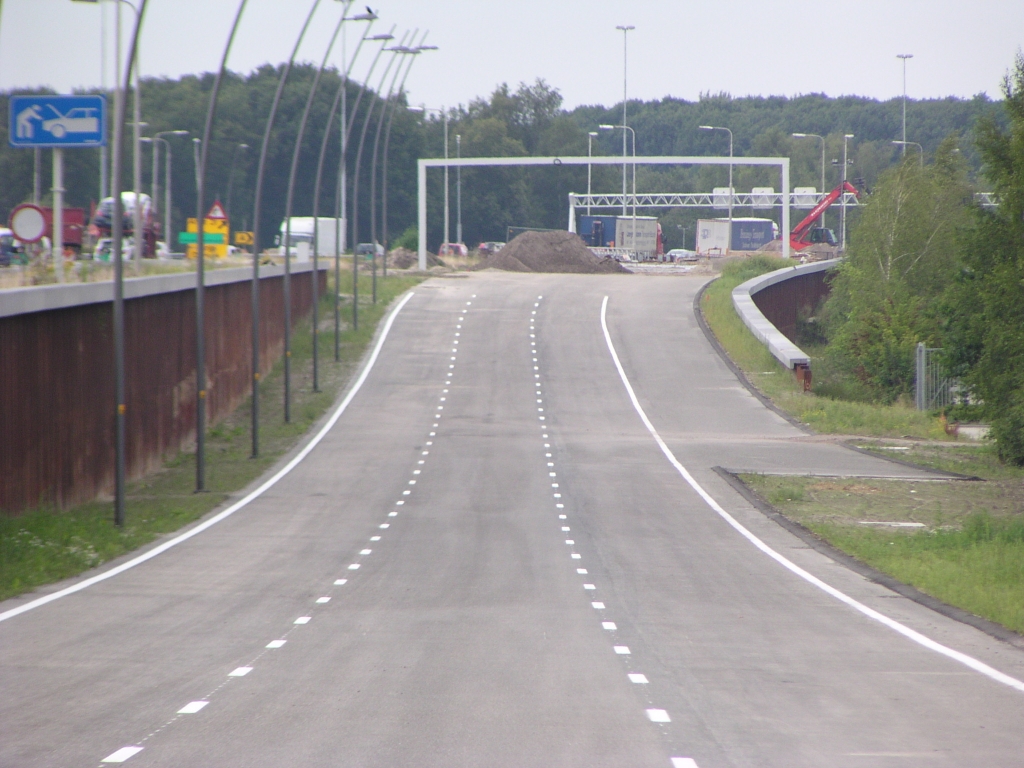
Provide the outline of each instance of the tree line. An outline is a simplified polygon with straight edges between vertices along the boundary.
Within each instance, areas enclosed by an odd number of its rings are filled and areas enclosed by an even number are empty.
[[[700,130],[701,124],[731,128],[735,155],[790,156],[794,186],[821,186],[821,146],[816,140],[792,138],[791,133],[818,134],[826,138],[825,186],[829,190],[839,182],[843,135],[851,132],[849,177],[869,189],[902,157],[892,141],[900,137],[902,101],[813,94],[795,97],[732,97],[727,94],[705,94],[693,102],[675,98],[627,103],[628,122],[635,130],[638,155],[728,155],[726,133]],[[470,156],[586,155],[591,131],[594,155],[621,155],[620,130],[598,131],[599,124],[620,125],[623,105],[565,108],[559,90],[540,80],[514,88],[502,83],[490,94],[449,110],[449,153]],[[586,192],[587,168],[567,166],[559,168],[469,168],[462,171],[462,213],[465,243],[503,239],[508,226],[565,228],[568,192]],[[229,73],[224,81],[210,153],[207,188],[226,203],[230,184],[232,228],[247,229],[252,219],[255,170],[264,125],[281,70],[266,64],[249,74]],[[196,210],[191,139],[201,132],[213,76],[206,73],[173,79],[143,78],[141,108],[146,135],[168,130],[189,130],[189,138],[167,137],[173,144],[173,231],[184,230],[184,219]],[[416,158],[443,156],[444,122],[436,113],[410,111],[402,93],[390,138],[388,166],[388,229],[392,243],[404,231],[408,243],[416,224]],[[908,100],[906,134],[932,158],[947,135],[961,135],[961,156],[970,179],[975,177],[982,161],[973,138],[982,119],[1005,128],[1006,119],[1000,103],[982,94],[969,99]],[[316,69],[301,64],[292,68],[269,145],[260,241],[271,244],[284,213],[287,180],[298,123]],[[338,71],[326,71],[315,99],[300,159],[294,215],[311,215],[315,167],[327,114],[341,81]],[[0,97],[0,218],[32,195],[32,152],[7,146],[8,93]],[[637,189],[642,192],[696,192],[727,185],[725,167],[695,166],[672,168],[637,168]],[[98,198],[99,152],[91,149],[66,152],[67,204],[88,208]],[[688,210],[642,212],[662,216],[668,247],[692,244],[694,221],[710,212]],[[428,243],[435,249],[443,237],[443,171],[429,172]],[[347,162],[350,201],[355,177],[355,147],[368,108],[375,103],[374,128],[380,111],[372,89],[367,88],[355,119]],[[369,159],[359,169],[360,242],[370,239]],[[772,171],[736,166],[734,184],[742,192],[753,186],[780,186]],[[621,171],[612,166],[593,168],[594,192],[620,191]],[[336,170],[328,174],[319,210],[327,215],[335,210]],[[341,155],[336,120],[326,159],[326,168],[337,169]],[[456,171],[450,172],[451,238],[455,239]],[[143,162],[144,192],[150,187],[150,148],[145,148]],[[43,196],[49,188],[49,151],[43,151]],[[360,84],[348,83],[347,105],[354,105]],[[124,188],[131,188],[130,163],[126,163]]]
[[[960,403],[950,409],[949,418],[980,418],[990,422],[999,454],[1004,460],[1024,466],[1024,55],[1019,55],[1004,81],[1001,114],[982,114],[967,139],[954,133],[942,140],[927,165],[912,155],[882,173],[858,223],[851,231],[848,256],[836,271],[832,293],[822,313],[828,344],[826,353],[835,367],[862,388],[861,396],[885,402],[910,398],[915,384],[914,350],[918,343],[941,349],[946,373],[961,380]],[[975,205],[973,194],[981,183],[997,197],[998,208]],[[980,158],[980,175],[972,174],[971,156]]]

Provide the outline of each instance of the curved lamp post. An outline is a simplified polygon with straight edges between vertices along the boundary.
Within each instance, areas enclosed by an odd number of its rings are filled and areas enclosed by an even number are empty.
[[[389,73],[399,55],[405,48],[406,39],[410,37],[410,33],[405,32],[399,45],[391,48],[386,48],[392,55],[381,77],[380,83],[374,92],[365,116],[356,155],[353,179],[352,202],[353,260],[353,284],[354,308],[357,302],[358,260],[357,250],[359,241],[358,213],[361,159],[369,125],[375,111]],[[371,257],[374,272],[373,291],[375,301],[376,285],[376,245],[371,243],[372,253]]]
[[[289,59],[282,69],[265,127],[257,171],[257,178],[254,196],[253,235],[253,265],[251,299],[252,373],[251,416],[252,446],[252,457],[259,456],[259,399],[260,361],[259,306],[260,293],[259,276],[261,196],[270,139],[282,93],[295,58],[321,0],[314,0],[293,48]]]
[[[388,215],[387,174],[389,141],[393,120],[398,109],[398,103],[404,90],[405,82],[416,59],[412,58],[401,83],[393,105],[386,130],[383,151],[383,164],[381,181],[382,185],[382,211],[381,216],[383,245],[384,249],[383,276],[387,277],[387,256],[389,243],[388,232]],[[417,53],[432,50],[438,50],[437,46],[427,46],[421,44],[415,49]],[[427,38],[425,33],[423,39]]]
[[[114,123],[113,176],[111,181],[113,201],[112,222],[112,256],[115,271],[114,280],[113,322],[115,385],[115,487],[114,516],[116,525],[123,526],[125,521],[125,460],[126,432],[125,428],[126,408],[125,376],[123,267],[122,258],[123,218],[123,202],[121,197],[124,123],[124,99],[115,99]],[[117,84],[125,89],[129,87],[136,54],[139,35],[148,0],[140,0],[135,27],[130,45],[124,82]]]
[[[327,119],[317,164],[313,200],[314,242],[318,242],[319,207],[325,159],[332,126],[340,102],[343,108],[339,122],[341,145],[338,180],[335,203],[335,250],[334,273],[334,344],[335,360],[340,361],[340,264],[342,232],[341,215],[344,209],[342,202],[344,187],[344,169],[346,142],[346,124],[345,105],[347,85],[351,71],[364,43],[368,39],[384,38],[391,39],[390,35],[369,37],[369,32],[377,18],[375,12],[353,16],[350,20],[365,20],[370,22],[365,28],[354,53],[345,68]],[[314,388],[318,388],[318,356],[317,351],[318,329],[318,311],[314,307],[313,324],[313,360]],[[314,247],[315,267],[318,253]]]
[[[211,91],[202,137],[200,144],[200,160],[197,170],[197,194],[196,211],[197,229],[196,318],[196,386],[197,394],[196,413],[196,492],[205,491],[205,444],[206,410],[205,326],[205,270],[204,249],[205,180],[210,138],[215,117],[219,92],[231,47],[248,0],[241,0],[221,58],[220,66]]]
[[[309,91],[294,145],[286,196],[284,251],[285,257],[284,300],[284,419],[287,424],[291,421],[290,399],[291,323],[291,224],[296,176],[302,144],[309,115],[323,72],[353,0],[343,0],[344,4],[342,11]],[[317,244],[315,236],[313,243],[314,259],[314,271],[312,277],[312,298],[314,317],[316,313],[318,299],[318,276],[316,255]],[[318,391],[318,382],[314,380],[314,391]],[[316,353],[316,341],[314,337],[314,356]]]
[[[376,247],[378,247],[377,229],[376,184],[377,161],[381,135],[385,119],[392,96],[402,74],[402,66],[400,62],[396,69],[389,88],[387,96],[382,105],[380,117],[377,125],[372,153],[370,180],[370,207],[371,241],[373,245],[372,300],[375,305],[377,298]],[[419,54],[419,49],[400,46],[394,50],[399,54]],[[386,248],[383,258],[386,265]],[[411,41],[416,38],[414,33]],[[424,39],[428,33],[424,32]],[[404,85],[404,76],[401,80]]]

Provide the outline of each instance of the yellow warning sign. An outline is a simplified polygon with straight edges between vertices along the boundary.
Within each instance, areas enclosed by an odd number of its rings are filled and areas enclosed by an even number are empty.
[[[220,218],[204,218],[204,258],[223,258],[227,257],[230,231],[228,219]],[[187,242],[186,254],[189,259],[197,258],[198,251],[196,241],[198,232],[197,219],[193,217],[187,220],[186,235],[191,235],[191,238],[185,237],[180,238],[181,242]]]
[[[234,244],[239,246],[246,245],[254,245],[254,233],[251,231],[236,231],[234,235]]]

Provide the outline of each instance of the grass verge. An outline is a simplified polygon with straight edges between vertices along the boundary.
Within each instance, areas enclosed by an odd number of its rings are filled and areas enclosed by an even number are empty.
[[[981,477],[987,482],[943,481],[916,481],[741,475],[741,479],[764,500],[788,517],[839,549],[869,565],[940,600],[1024,634],[1024,511],[1024,470],[1000,464],[992,446],[932,445],[897,446],[876,441],[862,446],[883,454],[893,447],[909,449],[899,455],[915,463]]]
[[[283,365],[279,362],[261,386],[261,456],[251,459],[250,399],[243,402],[234,413],[207,431],[207,492],[195,494],[195,454],[182,452],[160,471],[128,485],[126,500],[126,525],[120,529],[112,524],[112,504],[108,501],[93,501],[66,511],[39,508],[14,518],[0,518],[0,601],[48,583],[71,577],[144,545],[199,518],[263,473],[307,431],[335,400],[361,358],[391,300],[423,279],[415,276],[378,277],[378,304],[370,303],[371,277],[361,274],[359,282],[359,330],[351,329],[351,294],[343,296],[340,362],[334,360],[333,305],[329,290],[321,303],[318,345],[320,392],[312,392],[312,334],[309,322],[299,324],[292,337],[292,422],[283,421]],[[343,275],[342,291],[347,290]]]
[[[940,440],[947,439],[942,425],[936,417],[901,405],[890,406],[836,399],[802,392],[791,373],[747,330],[733,308],[731,296],[733,288],[751,278],[792,264],[779,258],[757,257],[725,264],[721,277],[708,286],[702,298],[701,308],[712,331],[735,364],[745,373],[748,379],[781,409],[820,433],[862,435],[876,437],[913,437]],[[813,355],[811,348],[813,370],[820,366],[821,360]]]

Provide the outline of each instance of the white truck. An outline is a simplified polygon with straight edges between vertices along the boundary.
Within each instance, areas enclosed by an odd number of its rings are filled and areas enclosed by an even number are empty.
[[[307,261],[313,254],[314,217],[292,217],[290,221],[290,255],[300,262]],[[318,227],[316,229],[317,243],[316,252],[321,257],[333,257],[335,253],[335,240],[336,232],[340,237],[340,252],[345,252],[346,218],[336,219],[332,217],[319,217]],[[287,221],[282,221],[276,243],[280,249],[284,249]]]

